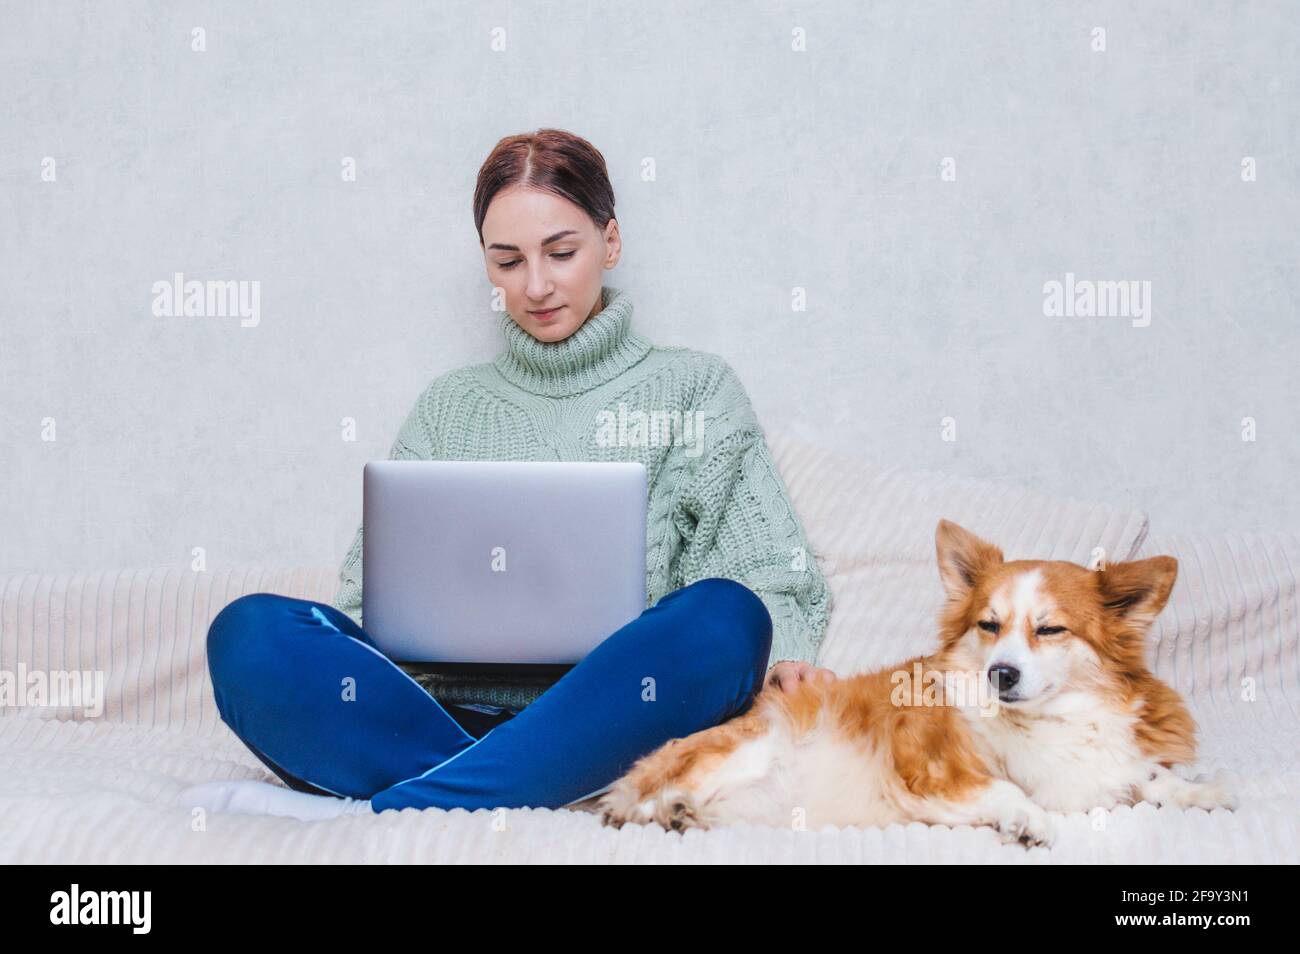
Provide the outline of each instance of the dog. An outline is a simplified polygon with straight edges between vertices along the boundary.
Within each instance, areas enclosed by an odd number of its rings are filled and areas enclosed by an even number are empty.
[[[669,742],[639,760],[593,805],[605,826],[653,822],[677,832],[738,822],[799,827],[885,826],[892,822],[992,826],[1005,843],[1050,846],[1054,833],[1049,811],[1067,813],[1146,801],[1162,806],[1235,809],[1237,800],[1216,780],[1186,780],[1171,767],[1196,761],[1196,725],[1179,695],[1149,671],[1143,659],[1146,632],[1169,598],[1178,570],[1174,557],[1158,556],[1090,569],[1066,561],[1004,560],[1002,550],[947,519],[938,521],[935,541],[939,573],[947,599],[939,617],[939,649],[895,668],[820,683],[806,682],[789,692],[765,685],[746,712],[722,724]]]

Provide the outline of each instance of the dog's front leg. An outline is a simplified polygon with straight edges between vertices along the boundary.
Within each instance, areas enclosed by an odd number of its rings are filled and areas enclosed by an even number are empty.
[[[1022,843],[1027,848],[1035,845],[1050,846],[1054,836],[1053,824],[1048,813],[1015,784],[1003,779],[988,777],[985,783],[970,795],[959,799],[947,798],[931,795],[920,800],[910,812],[915,819],[930,824],[958,825],[963,824],[992,826],[1000,832],[1005,843]]]
[[[1164,766],[1153,762],[1147,769],[1145,780],[1134,786],[1136,797],[1158,806],[1168,805],[1181,808],[1200,807],[1209,810],[1219,807],[1235,810],[1238,804],[1236,798],[1219,779],[1191,781],[1183,778]]]

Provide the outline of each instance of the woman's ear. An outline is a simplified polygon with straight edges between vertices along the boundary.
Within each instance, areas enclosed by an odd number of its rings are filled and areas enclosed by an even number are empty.
[[[621,255],[621,236],[616,218],[611,218],[607,224],[604,235],[607,248],[605,259],[601,266],[606,270],[613,269],[617,264]]]
[[[1004,562],[1002,551],[959,525],[945,519],[940,519],[936,531],[936,551],[940,577],[949,598],[955,602],[966,598],[972,590],[978,578],[992,568]]]

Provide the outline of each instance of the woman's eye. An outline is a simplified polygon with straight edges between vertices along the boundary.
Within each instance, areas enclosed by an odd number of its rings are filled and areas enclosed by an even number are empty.
[[[563,260],[567,260],[577,253],[575,249],[564,253],[554,253],[553,257]],[[511,260],[506,262],[499,262],[498,267],[502,269],[508,270],[517,265],[519,260]]]
[[[1000,624],[993,621],[982,620],[978,622],[978,626],[985,631],[996,634],[999,630]]]
[[[1065,627],[1061,626],[1043,626],[1036,629],[1037,635],[1046,636],[1058,634],[1065,631]]]

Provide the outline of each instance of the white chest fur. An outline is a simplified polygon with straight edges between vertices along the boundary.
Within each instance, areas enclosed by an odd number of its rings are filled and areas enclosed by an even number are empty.
[[[1042,708],[1031,713],[1002,705],[995,714],[982,714],[976,707],[962,709],[993,771],[1018,785],[1037,803],[1048,810],[1064,812],[1087,811],[1095,807],[1109,808],[1130,801],[1131,788],[1146,779],[1148,766],[1137,747],[1133,729],[1137,717],[1114,709],[1087,693],[1069,692],[1057,696]]]

